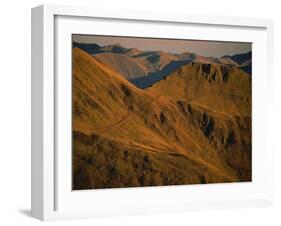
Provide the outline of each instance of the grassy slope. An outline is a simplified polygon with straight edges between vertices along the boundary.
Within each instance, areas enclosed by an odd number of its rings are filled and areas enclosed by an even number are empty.
[[[128,79],[134,79],[147,76],[151,73],[156,72],[162,70],[165,66],[174,61],[179,61],[178,57],[172,54],[160,51],[142,52],[136,49],[130,49],[124,53],[117,53],[107,52],[95,54],[95,58],[99,59],[102,62],[111,67],[122,75]]]
[[[243,150],[239,147],[238,154],[224,153],[227,145],[229,149],[237,146],[236,132],[232,136],[229,130],[238,131],[240,136],[243,130],[247,136],[248,128],[243,120],[235,115],[228,117],[211,111],[207,111],[201,107],[191,105],[187,99],[177,100],[168,95],[164,95],[158,90],[142,90],[135,87],[120,75],[93,57],[79,49],[73,48],[73,141],[74,147],[73,152],[73,189],[80,189],[156,185],[205,183],[250,180],[249,156],[244,156]],[[222,133],[225,137],[216,143],[212,141],[218,139],[218,133]],[[232,162],[228,160],[232,155],[236,156]],[[214,124],[213,120],[216,124],[210,129],[209,123]]]
[[[109,65],[115,70],[121,74],[125,76],[124,77],[128,79],[132,79],[145,76],[149,73],[149,69],[147,68],[145,59],[141,59],[129,57],[125,54],[113,53],[100,53],[95,55],[96,58],[103,62],[107,65]]]
[[[205,64],[192,62],[180,68],[165,79],[153,85],[153,87],[149,88],[152,92],[172,98],[176,101],[183,100],[199,105],[201,105],[214,111],[229,115],[247,116],[251,116],[251,76],[241,70],[237,67],[233,66],[218,64]]]
[[[250,180],[251,176],[251,76],[234,66],[214,64],[191,63],[182,67],[149,89],[151,92],[168,97],[176,101],[186,116],[195,127],[203,129],[205,136],[208,137],[208,141],[220,154],[222,160],[229,166],[236,170],[241,180]]]

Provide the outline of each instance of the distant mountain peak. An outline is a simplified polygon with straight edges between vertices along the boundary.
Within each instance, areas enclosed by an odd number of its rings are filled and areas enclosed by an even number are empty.
[[[131,49],[127,49],[126,54],[126,55],[131,56],[135,56],[140,54],[144,52],[136,48],[129,48]]]
[[[117,53],[125,53],[127,50],[128,49],[119,44],[111,44],[109,45],[108,45],[101,47],[102,52],[103,51]]]

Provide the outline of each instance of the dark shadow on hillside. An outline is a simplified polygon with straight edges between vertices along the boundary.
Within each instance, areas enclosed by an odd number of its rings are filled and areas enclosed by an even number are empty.
[[[240,68],[243,70],[243,71],[251,75],[252,73],[252,65],[251,64],[243,67]]]
[[[147,88],[151,86],[155,83],[163,79],[170,74],[175,71],[180,67],[191,62],[190,60],[183,60],[179,61],[173,61],[171,62],[167,65],[160,71],[150,73],[146,76],[134,79],[131,79],[130,82],[131,82],[136,86],[143,89]]]
[[[78,48],[85,51],[90,54],[94,54],[99,53],[101,52],[100,48],[101,48],[99,45],[95,44],[81,43],[73,42],[73,48],[77,47]]]
[[[236,63],[241,64],[246,61],[250,59],[252,59],[252,51],[248,51],[250,52],[239,54],[238,54],[231,56],[231,59],[236,62]]]

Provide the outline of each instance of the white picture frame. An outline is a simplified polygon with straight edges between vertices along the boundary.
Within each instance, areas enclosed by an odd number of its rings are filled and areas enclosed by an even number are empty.
[[[32,187],[31,213],[33,217],[43,220],[49,220],[135,214],[171,211],[181,211],[198,209],[221,208],[248,207],[271,205],[273,201],[273,180],[269,175],[272,173],[273,153],[268,147],[265,139],[266,135],[265,125],[268,109],[266,95],[270,95],[270,88],[273,81],[272,65],[273,53],[273,24],[271,20],[249,18],[193,15],[186,14],[144,12],[107,10],[78,7],[49,5],[44,5],[32,9]],[[70,160],[69,139],[69,117],[61,118],[61,104],[68,98],[71,91],[71,44],[69,46],[70,34],[77,32],[90,34],[89,25],[97,26],[105,20],[107,24],[100,34],[113,34],[131,35],[135,34],[154,37],[170,36],[168,32],[152,29],[158,26],[166,26],[176,31],[177,26],[195,28],[193,35],[185,38],[198,39],[229,40],[253,42],[253,104],[253,155],[258,157],[253,157],[253,181],[249,183],[240,183],[197,185],[187,185],[162,187],[117,189],[72,192],[69,179]],[[140,33],[135,33],[132,27],[136,25],[146,29]],[[118,23],[123,29],[119,31],[113,29],[114,23]],[[206,37],[203,29],[208,29],[210,36]],[[217,34],[211,30],[216,29],[222,31]],[[65,104],[63,108],[68,109],[69,105]],[[61,85],[65,78],[65,86]],[[61,159],[67,159],[64,164]],[[108,30],[109,26],[113,30]]]

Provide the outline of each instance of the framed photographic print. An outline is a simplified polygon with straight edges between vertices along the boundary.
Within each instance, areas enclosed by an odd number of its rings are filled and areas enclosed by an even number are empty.
[[[272,81],[272,21],[261,19],[187,15],[166,13],[126,12],[74,7],[45,5],[32,9],[32,216],[44,220],[120,215],[199,209],[270,205],[272,201],[272,151],[267,148],[266,137],[267,97]]]

